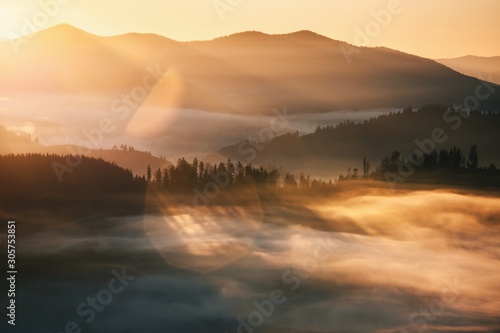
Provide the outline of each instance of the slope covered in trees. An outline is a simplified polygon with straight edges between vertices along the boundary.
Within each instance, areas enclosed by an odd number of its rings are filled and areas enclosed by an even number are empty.
[[[427,153],[434,149],[439,150],[457,147],[467,147],[475,143],[485,161],[500,165],[500,150],[498,146],[500,139],[500,114],[493,112],[461,112],[442,105],[428,105],[416,111],[406,107],[403,112],[395,112],[358,123],[348,121],[337,125],[318,127],[314,133],[303,135],[291,133],[280,136],[262,144],[248,141],[222,148],[218,153],[234,160],[250,160],[257,165],[267,165],[271,164],[283,166],[294,172],[304,171],[326,177],[359,164],[364,157],[371,161],[376,161],[392,151],[397,150],[405,156],[418,149]],[[432,140],[436,130],[439,135],[439,141]]]
[[[144,192],[144,181],[134,176],[130,171],[103,160],[85,157],[32,154],[14,155],[0,156],[0,185],[4,190],[0,191],[0,210],[7,212],[21,212],[25,210],[48,209],[56,209],[62,211],[66,211],[71,215],[85,212],[93,214],[99,211],[113,211],[121,214],[142,211],[140,202]],[[75,163],[80,161],[76,167],[64,174],[63,178],[57,177],[58,167],[67,165],[68,161]]]
[[[472,145],[468,154],[457,148],[422,155],[419,163],[412,162],[396,151],[382,159],[380,165],[370,170],[369,162],[365,159],[362,172],[355,168],[340,177],[338,181],[315,179],[303,173],[290,173],[272,168],[255,167],[250,164],[234,163],[229,159],[226,163],[212,164],[201,162],[195,158],[191,163],[183,159],[168,168],[153,170],[149,167],[141,177],[133,176],[130,171],[103,160],[86,157],[32,154],[0,156],[0,184],[5,190],[0,192],[0,212],[11,219],[27,215],[36,215],[38,219],[46,217],[85,218],[96,215],[107,216],[143,214],[146,209],[150,212],[162,211],[180,205],[252,205],[270,199],[285,200],[288,195],[321,195],[340,191],[342,187],[337,186],[348,180],[379,180],[384,182],[375,186],[390,186],[414,183],[450,185],[461,187],[500,188],[500,172],[494,164],[484,165],[479,163],[481,158],[476,145]],[[61,179],[57,175],[57,167],[81,158],[81,163]],[[157,199],[165,196],[173,200]]]
[[[406,183],[417,183],[449,185],[456,185],[469,187],[492,188],[500,189],[500,171],[495,164],[485,161],[480,163],[481,159],[477,145],[473,144],[467,152],[458,147],[454,147],[448,150],[444,149],[439,151],[433,150],[428,153],[413,153],[406,157],[402,155],[399,151],[393,151],[390,155],[383,157],[379,164],[374,170],[370,171],[370,164],[367,160],[363,160],[363,172],[359,172],[357,168],[349,169],[346,175],[340,175],[339,181],[362,179],[372,179],[385,181],[392,187],[399,184]]]
[[[75,154],[80,154],[98,159],[102,159],[111,163],[115,163],[124,168],[129,169],[136,175],[141,174],[148,164],[156,168],[163,167],[167,167],[172,164],[164,158],[155,156],[148,152],[136,150],[133,146],[122,145],[119,147],[114,146],[112,149],[95,149],[73,145],[62,145],[48,146],[40,144],[38,137],[33,139],[30,135],[19,135],[0,125],[0,155],[11,154],[54,154],[58,155]]]
[[[18,153],[35,152],[41,148],[38,138],[32,139],[30,135],[18,135],[15,133],[0,125],[0,154]]]

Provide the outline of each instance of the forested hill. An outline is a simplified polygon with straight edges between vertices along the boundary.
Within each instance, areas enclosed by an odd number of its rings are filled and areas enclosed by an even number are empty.
[[[303,135],[292,133],[277,137],[264,144],[258,144],[246,141],[238,144],[224,147],[218,152],[223,156],[236,160],[249,161],[257,165],[267,165],[272,164],[284,167],[293,172],[303,170],[314,174],[327,173],[331,170],[336,170],[359,166],[364,157],[372,161],[377,161],[380,157],[397,150],[405,156],[417,149],[450,149],[454,147],[469,147],[471,142],[476,144],[484,162],[500,165],[500,149],[498,145],[500,141],[500,114],[491,112],[459,112],[443,105],[427,105],[417,111],[407,108],[401,111],[384,115],[359,123],[347,122],[334,126],[318,127],[314,133]],[[438,142],[433,139],[433,135],[440,134]]]
[[[136,175],[142,175],[147,166],[150,165],[154,168],[162,168],[170,166],[172,164],[163,157],[157,157],[148,152],[137,150],[130,146],[122,144],[119,148],[115,146],[111,149],[95,148],[90,148],[66,144],[62,145],[49,146],[40,144],[38,137],[32,139],[30,134],[20,135],[8,130],[5,126],[0,125],[0,155],[13,154],[54,154],[58,155],[77,154],[82,154],[88,157],[99,159],[101,158],[106,161],[117,164],[122,167],[130,170]]]
[[[101,209],[111,210],[116,207],[118,212],[122,213],[133,212],[136,208],[140,210],[140,205],[136,206],[130,204],[143,197],[144,189],[144,183],[141,178],[134,177],[130,171],[104,160],[85,157],[34,154],[0,156],[0,185],[4,190],[0,192],[0,210],[5,213],[14,212],[18,213],[29,207],[32,212],[38,209],[56,209],[73,213],[80,213],[87,208],[93,213]]]

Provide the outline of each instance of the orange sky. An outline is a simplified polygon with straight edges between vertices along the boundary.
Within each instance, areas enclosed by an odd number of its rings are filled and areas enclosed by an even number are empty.
[[[178,0],[130,0],[126,1],[112,0],[1,0],[0,5],[0,38],[19,36],[29,23],[36,23],[37,28],[44,29],[59,23],[68,23],[95,34],[110,35],[132,32],[152,32],[178,40],[192,40],[209,39],[242,31],[255,30],[271,33],[283,33],[306,29],[314,31],[332,38],[363,46],[385,46],[429,58],[456,57],[471,54],[483,56],[500,55],[500,1],[496,0],[336,0]],[[376,21],[374,12],[388,13],[391,8],[390,17],[383,15]],[[214,8],[217,3],[219,12]]]

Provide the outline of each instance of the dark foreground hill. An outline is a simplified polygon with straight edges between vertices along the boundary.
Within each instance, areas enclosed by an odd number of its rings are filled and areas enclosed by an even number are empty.
[[[134,177],[130,171],[100,159],[68,155],[64,156],[56,155],[27,154],[25,155],[14,155],[0,156],[0,185],[3,189],[0,193],[0,212],[10,218],[25,214],[36,214],[41,211],[58,212],[54,215],[72,216],[76,217],[93,215],[97,213],[104,213],[112,215],[142,213],[144,201],[144,181],[140,178]]]

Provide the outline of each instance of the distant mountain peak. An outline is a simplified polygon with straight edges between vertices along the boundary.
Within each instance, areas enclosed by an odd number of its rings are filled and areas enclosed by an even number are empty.
[[[57,37],[74,38],[74,39],[88,37],[94,35],[76,27],[66,23],[62,23],[53,26],[41,31],[37,32],[37,35],[45,35],[53,37]]]
[[[316,39],[320,39],[331,40],[331,39],[325,36],[309,30],[299,30],[301,31],[291,32],[293,33],[284,34],[281,36],[286,36],[299,38]]]
[[[48,31],[56,31],[70,33],[78,33],[89,34],[89,33],[81,29],[69,24],[65,23],[61,23],[53,26],[45,30]]]
[[[280,35],[272,35],[255,31],[242,32],[210,41],[186,42],[171,42],[152,34],[132,34],[110,37],[95,36],[67,24],[62,24],[40,32],[38,38],[34,38],[20,55],[14,54],[7,45],[0,49],[0,91],[34,91],[55,94],[94,94],[114,96],[117,91],[131,91],[142,77],[145,68],[157,68],[159,78],[170,68],[178,69],[180,77],[167,80],[165,88],[169,93],[175,82],[179,82],[179,108],[195,108],[201,110],[243,113],[269,113],[274,107],[285,106],[297,113],[318,112],[346,109],[368,109],[421,104],[426,102],[463,103],[465,97],[473,93],[479,83],[477,79],[462,74],[434,61],[385,48],[363,47],[356,48],[359,52],[347,52],[339,46],[343,43],[306,30]],[[481,102],[481,108],[492,109],[500,106],[500,91],[496,91],[486,100]],[[169,104],[174,99],[155,97],[153,105]]]
[[[212,41],[219,42],[238,42],[249,43],[272,42],[282,41],[295,42],[330,42],[335,40],[319,34],[309,30],[301,30],[296,32],[281,34],[269,34],[258,31],[248,31],[236,33],[226,36],[217,38]]]
[[[246,32],[241,32],[213,39],[215,40],[213,41],[233,40],[250,41],[255,41],[263,38],[270,37],[270,35],[257,31],[244,31]]]

